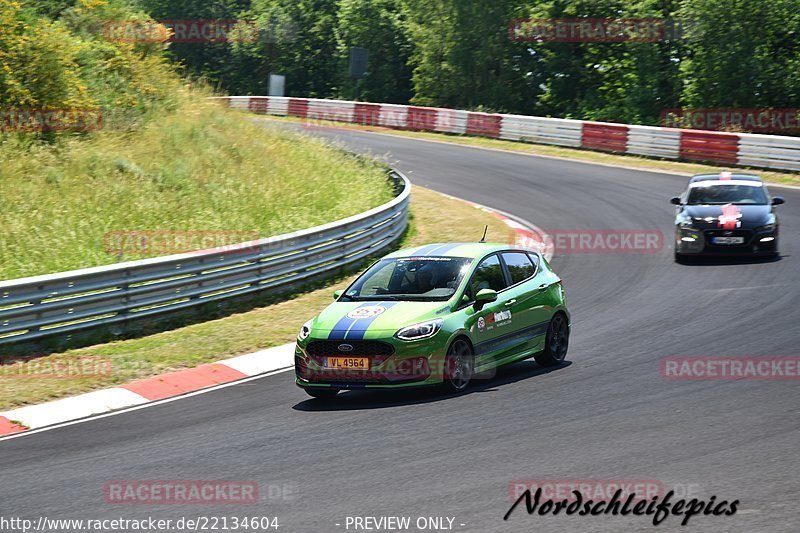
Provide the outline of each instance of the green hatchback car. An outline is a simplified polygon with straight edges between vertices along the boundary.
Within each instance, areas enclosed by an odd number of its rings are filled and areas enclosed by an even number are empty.
[[[313,397],[332,397],[344,389],[383,389],[438,385],[455,392],[463,391],[475,375],[489,372],[500,366],[532,357],[542,366],[560,365],[567,352],[570,329],[570,317],[561,280],[542,255],[535,251],[499,244],[477,243],[450,243],[429,245],[395,252],[374,263],[345,290],[334,292],[334,302],[317,316],[303,325],[298,335],[295,356],[296,383]]]

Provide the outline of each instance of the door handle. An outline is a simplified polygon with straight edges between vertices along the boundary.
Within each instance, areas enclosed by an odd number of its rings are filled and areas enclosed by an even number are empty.
[[[547,289],[551,285],[544,283],[537,288],[537,290],[542,291]]]
[[[503,304],[507,307],[509,307],[515,304],[516,304],[517,300],[515,299],[513,299],[508,301]]]

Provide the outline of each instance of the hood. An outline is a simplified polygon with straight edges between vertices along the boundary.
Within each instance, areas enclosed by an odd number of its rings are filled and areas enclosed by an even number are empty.
[[[728,204],[726,205],[685,205],[683,212],[692,218],[693,226],[698,229],[751,229],[768,224],[772,209],[772,205],[740,205]]]
[[[377,335],[393,334],[403,327],[427,320],[444,316],[449,310],[449,303],[444,301],[422,302],[398,301],[371,301],[367,302],[335,302],[328,306],[315,320],[312,327],[312,335],[316,338],[326,338],[356,340]]]

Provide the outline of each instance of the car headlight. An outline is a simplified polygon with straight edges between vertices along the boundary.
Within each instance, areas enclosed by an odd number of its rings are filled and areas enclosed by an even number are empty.
[[[435,319],[403,328],[396,333],[396,337],[402,340],[417,340],[431,337],[437,333],[441,328],[443,323],[443,319]]]
[[[762,232],[770,232],[775,230],[777,225],[777,220],[775,215],[771,214],[767,220],[765,225],[758,227],[755,231]]]
[[[690,229],[693,227],[692,224],[692,217],[684,214],[681,214],[678,218],[677,222],[681,229]]]
[[[313,319],[305,323],[301,328],[298,334],[298,340],[305,340],[310,336]]]

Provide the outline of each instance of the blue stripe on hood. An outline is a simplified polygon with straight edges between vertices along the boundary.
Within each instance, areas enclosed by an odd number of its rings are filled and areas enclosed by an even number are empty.
[[[354,322],[354,320],[349,318],[345,314],[336,324],[332,329],[327,339],[344,339],[347,332]],[[356,310],[374,305],[374,302],[366,302],[353,309],[351,312]]]
[[[366,331],[378,316],[382,314],[362,319],[354,319],[350,318],[346,315],[341,318],[334,327],[329,334],[328,339],[333,340],[353,339],[357,340],[363,338]],[[377,306],[382,306],[387,310],[397,304],[397,302],[371,301],[362,304],[350,311],[348,314],[360,309]]]

